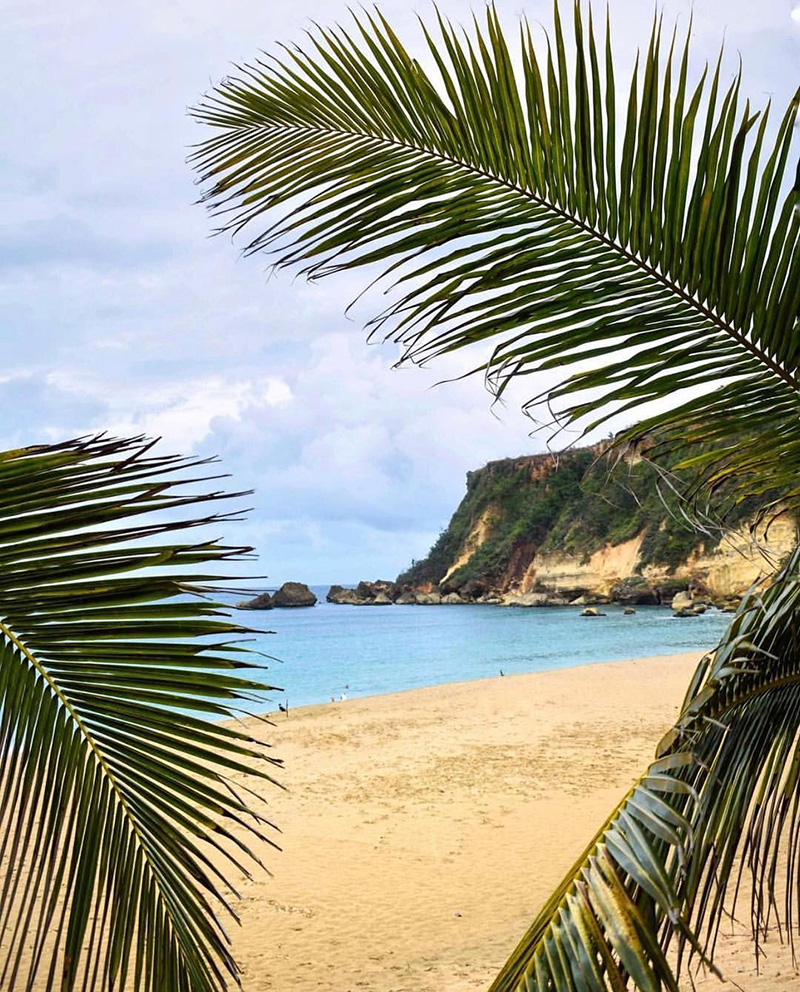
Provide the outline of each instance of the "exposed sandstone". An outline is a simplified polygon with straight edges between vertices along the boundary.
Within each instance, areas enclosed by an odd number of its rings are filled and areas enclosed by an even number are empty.
[[[687,591],[683,591],[675,594],[671,601],[671,608],[675,611],[679,611],[685,609],[691,609],[694,602],[692,595]]]

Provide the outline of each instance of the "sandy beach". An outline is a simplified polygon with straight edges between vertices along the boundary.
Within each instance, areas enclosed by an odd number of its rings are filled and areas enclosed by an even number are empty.
[[[271,790],[269,815],[281,826],[283,853],[267,855],[274,878],[242,882],[241,928],[232,934],[246,992],[455,992],[486,988],[551,890],[652,755],[656,741],[673,720],[699,654],[690,654],[579,667],[555,672],[494,678],[302,709],[275,716],[275,728],[255,725],[287,764],[283,779],[290,791]],[[717,960],[724,973],[747,992],[800,988],[788,951],[772,936],[757,976],[752,949],[743,926],[725,927]],[[697,977],[698,990],[723,988],[714,977]]]

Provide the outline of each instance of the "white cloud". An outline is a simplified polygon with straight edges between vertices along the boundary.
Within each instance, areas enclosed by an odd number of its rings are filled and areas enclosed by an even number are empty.
[[[291,389],[281,377],[261,376],[241,381],[212,377],[171,383],[143,384],[136,381],[121,385],[87,374],[78,375],[56,370],[46,376],[47,386],[62,393],[93,400],[101,405],[102,412],[95,422],[75,426],[75,432],[106,429],[112,434],[123,436],[144,434],[164,438],[164,443],[176,451],[190,452],[208,436],[216,418],[239,419],[245,409],[254,414],[290,403],[292,399]]]
[[[344,308],[368,282],[365,273],[347,274],[310,287],[287,272],[267,280],[265,260],[240,258],[227,239],[208,237],[212,224],[194,201],[198,195],[185,160],[187,146],[201,136],[184,111],[214,79],[277,40],[300,40],[311,19],[324,23],[347,19],[346,5],[323,0],[229,0],[222,18],[217,0],[179,0],[110,5],[100,0],[12,0],[0,24],[9,91],[4,102],[5,152],[0,168],[0,310],[4,339],[1,445],[61,437],[96,428],[164,435],[164,448],[220,455],[237,488],[257,488],[253,520],[229,538],[261,545],[263,565],[273,578],[340,581],[391,573],[423,553],[463,492],[464,473],[490,459],[543,448],[545,438],[528,439],[529,424],[517,411],[525,390],[515,390],[497,421],[478,378],[429,389],[439,379],[464,373],[479,357],[463,354],[425,370],[390,371],[395,348],[366,348],[360,324],[344,317]],[[760,103],[768,91],[779,105],[794,87],[799,42],[783,1],[664,0],[665,24],[694,10],[696,65],[713,55],[725,30],[731,68],[742,51],[747,93]],[[610,0],[615,50],[622,60],[646,39],[653,7],[633,0]],[[432,18],[432,4],[382,0],[381,10],[416,51],[422,48],[416,13]],[[464,23],[483,5],[469,0],[442,0],[442,12]],[[530,0],[523,6],[531,22],[551,20],[551,0]],[[522,8],[499,0],[500,14],[512,28]],[[374,312],[366,302],[355,311],[360,319]]]

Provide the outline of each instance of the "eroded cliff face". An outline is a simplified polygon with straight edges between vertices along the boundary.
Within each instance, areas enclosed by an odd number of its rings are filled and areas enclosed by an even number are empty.
[[[585,560],[576,555],[559,552],[537,552],[533,544],[524,543],[515,548],[506,571],[494,585],[495,592],[508,596],[545,592],[569,599],[581,596],[616,599],[617,586],[629,580],[643,578],[655,589],[664,588],[671,594],[673,586],[694,584],[707,590],[712,599],[721,601],[741,597],[752,583],[774,571],[776,565],[795,547],[797,532],[794,520],[782,514],[773,523],[767,536],[762,528],[754,539],[748,524],[743,524],[721,540],[719,545],[709,552],[693,551],[684,562],[673,569],[663,566],[643,564],[640,554],[644,533],[617,545],[604,545]],[[472,546],[473,553],[481,545],[477,539]],[[521,575],[522,562],[527,564]]]
[[[610,596],[613,588],[620,582],[637,574],[636,568],[639,563],[639,552],[644,534],[635,537],[616,546],[605,545],[595,552],[585,561],[577,556],[558,552],[545,552],[533,557],[521,582],[517,585],[513,580],[507,583],[505,576],[501,581],[506,593],[528,593],[542,587],[565,595],[574,591]]]
[[[794,546],[798,535],[795,521],[787,513],[774,518],[769,527],[750,534],[752,508],[741,507],[728,526],[704,535],[692,528],[658,488],[654,469],[634,453],[613,468],[597,463],[604,450],[597,445],[557,456],[539,455],[494,462],[468,475],[467,494],[429,555],[398,578],[399,583],[429,592],[435,589],[447,596],[481,585],[489,596],[521,597],[532,603],[570,602],[579,597],[646,601],[669,601],[675,589],[690,587],[719,602],[737,598],[758,578],[770,574]]]
[[[478,549],[485,544],[492,534],[492,529],[497,517],[497,508],[489,504],[481,513],[477,521],[468,534],[456,558],[441,580],[443,583],[462,567],[468,564]]]

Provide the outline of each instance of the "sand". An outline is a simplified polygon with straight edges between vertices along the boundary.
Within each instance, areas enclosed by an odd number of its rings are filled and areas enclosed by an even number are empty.
[[[673,720],[699,654],[586,666],[553,672],[495,678],[307,708],[276,715],[274,729],[256,725],[287,764],[282,779],[291,791],[270,795],[270,815],[281,825],[283,853],[266,855],[275,877],[242,883],[241,928],[232,934],[246,992],[460,992],[487,987],[547,896],[652,755],[656,741]],[[800,988],[788,951],[772,936],[759,976],[744,926],[722,937],[718,964],[746,992]],[[714,977],[698,978],[698,990],[723,988]]]

